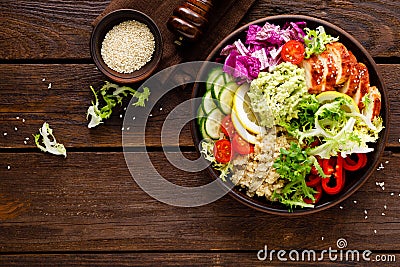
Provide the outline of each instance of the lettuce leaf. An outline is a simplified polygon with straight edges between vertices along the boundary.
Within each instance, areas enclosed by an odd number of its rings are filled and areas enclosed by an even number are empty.
[[[39,130],[39,134],[33,135],[35,140],[36,145],[41,151],[50,153],[56,155],[62,155],[66,158],[66,150],[63,144],[61,144],[57,142],[52,130],[47,122],[44,122],[42,126]],[[40,139],[42,138],[43,145],[41,144],[40,143]]]
[[[325,45],[329,43],[335,42],[339,40],[339,37],[333,37],[325,32],[324,26],[320,26],[313,30],[306,28],[305,27],[306,35],[304,38],[305,48],[305,59],[310,58],[311,55],[315,54],[319,54],[326,50],[326,49]]]
[[[102,88],[97,92],[96,92],[92,86],[90,88],[94,95],[95,99],[91,106],[87,109],[87,118],[92,117],[88,125],[88,128],[92,128],[97,126],[110,117],[112,113],[112,109],[118,104],[122,104],[123,99],[130,95],[138,99],[133,104],[133,106],[145,107],[145,101],[149,101],[148,100],[150,93],[150,89],[146,87],[143,88],[143,92],[140,92],[131,88],[127,86],[121,86],[106,81]],[[106,103],[101,108],[100,106],[99,96],[101,96],[102,102]]]

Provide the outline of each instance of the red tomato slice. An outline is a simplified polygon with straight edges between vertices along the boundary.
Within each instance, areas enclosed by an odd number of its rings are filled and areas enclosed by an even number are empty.
[[[301,63],[304,58],[305,54],[305,51],[304,44],[299,41],[293,40],[289,41],[283,45],[281,53],[281,56],[284,61],[289,62],[296,65],[300,63]]]
[[[228,115],[224,117],[221,123],[221,129],[224,134],[229,138],[232,138],[235,132],[235,130],[234,126],[232,122],[231,115]]]
[[[243,155],[250,154],[254,152],[254,145],[251,144],[244,140],[239,134],[235,134],[232,141],[233,150],[238,153]]]
[[[225,139],[221,139],[216,142],[214,146],[214,155],[217,162],[222,163],[227,163],[231,160],[232,156],[232,150],[231,143],[229,140]]]

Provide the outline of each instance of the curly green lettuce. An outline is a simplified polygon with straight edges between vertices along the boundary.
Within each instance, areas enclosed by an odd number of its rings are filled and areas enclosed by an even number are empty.
[[[106,81],[102,88],[97,92],[96,92],[92,86],[90,87],[94,95],[95,99],[91,106],[87,109],[87,118],[92,117],[88,125],[88,128],[92,128],[97,126],[110,117],[113,109],[117,104],[121,105],[124,98],[130,95],[138,100],[132,104],[135,106],[145,107],[145,101],[149,101],[148,100],[150,94],[150,90],[148,87],[144,87],[142,93],[130,87],[126,86],[121,86]],[[100,107],[100,101],[104,103],[104,105]],[[99,96],[101,96],[101,100],[99,100]]]
[[[303,29],[306,31],[306,36],[304,36],[305,48],[305,59],[310,58],[311,55],[316,54],[320,54],[327,49],[325,45],[339,40],[339,37],[333,37],[325,32],[325,30],[323,26],[319,26],[314,30],[307,28]]]
[[[220,172],[219,178],[223,181],[225,182],[227,177],[231,173],[233,169],[233,165],[231,162],[225,163],[220,163],[216,161],[213,151],[214,145],[214,141],[210,140],[212,139],[206,139],[208,140],[203,140],[201,143],[201,154],[203,155],[205,159],[211,162],[213,168],[216,170]]]
[[[50,153],[56,155],[62,155],[65,157],[67,156],[66,151],[66,150],[63,144],[58,143],[54,135],[53,134],[53,130],[52,130],[47,122],[44,122],[41,128],[39,128],[39,133],[35,135],[33,135],[35,140],[36,145],[41,151]],[[42,141],[43,145],[39,142],[42,138]]]

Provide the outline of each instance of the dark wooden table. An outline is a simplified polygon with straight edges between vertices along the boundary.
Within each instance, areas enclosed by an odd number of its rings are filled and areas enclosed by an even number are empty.
[[[258,0],[246,15],[241,24],[269,15],[286,14],[312,15],[332,22],[356,37],[372,55],[378,64],[387,85],[391,108],[391,117],[389,138],[384,156],[381,160],[383,168],[376,172],[359,191],[341,204],[327,210],[305,217],[289,218],[260,213],[237,202],[228,196],[208,205],[195,208],[179,208],[160,203],[143,192],[132,179],[125,162],[121,144],[122,108],[117,110],[105,124],[95,129],[87,129],[86,111],[92,99],[89,85],[99,87],[105,78],[95,67],[90,57],[88,42],[92,28],[91,23],[110,1],[66,0],[62,1],[46,0],[37,1],[1,0],[0,5],[0,265],[95,265],[194,265],[198,266],[296,264],[296,262],[262,262],[257,260],[257,252],[267,244],[269,250],[313,250],[320,252],[331,247],[335,249],[337,240],[343,237],[347,242],[347,250],[370,250],[388,261],[400,260],[400,41],[400,0],[360,1],[355,0],[341,1],[286,1]],[[190,98],[190,91],[177,91],[155,111],[149,122],[146,140],[153,162],[166,178],[179,184],[189,186],[199,181],[211,180],[205,172],[193,174],[177,171],[165,160],[160,143],[160,128],[169,111],[181,102]],[[58,140],[67,146],[68,158],[41,153],[35,146],[32,136],[45,121],[49,122]],[[183,130],[179,143],[169,145],[183,148],[187,157],[197,157],[188,126]],[[356,262],[324,260],[321,264],[352,265]],[[378,266],[396,266],[394,262],[385,262]]]

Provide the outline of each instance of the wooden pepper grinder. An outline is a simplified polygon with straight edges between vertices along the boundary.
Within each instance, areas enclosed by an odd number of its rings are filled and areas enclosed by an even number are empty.
[[[207,28],[208,20],[209,13],[213,5],[211,0],[187,0],[180,5],[174,10],[173,15],[169,19],[167,23],[168,29],[176,34],[177,38],[174,42],[175,44],[180,45],[184,43],[190,42],[192,43],[198,41],[206,29]]]

